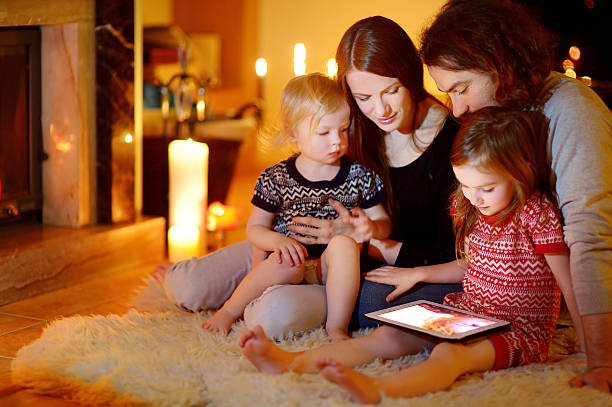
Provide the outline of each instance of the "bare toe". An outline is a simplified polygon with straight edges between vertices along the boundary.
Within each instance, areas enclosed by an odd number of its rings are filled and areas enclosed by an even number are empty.
[[[243,335],[241,339],[242,347],[244,356],[260,371],[275,374],[286,372],[293,358],[292,354],[284,351],[269,341],[263,330],[260,326],[256,326],[253,330]]]
[[[340,386],[350,393],[353,399],[360,403],[378,403],[380,399],[379,391],[372,378],[345,367],[340,364],[336,361],[330,358],[321,358],[316,361],[316,365],[324,378]]]
[[[242,348],[244,348],[248,341],[253,338],[255,337],[255,335],[253,331],[250,330],[246,332],[239,338],[238,345]]]

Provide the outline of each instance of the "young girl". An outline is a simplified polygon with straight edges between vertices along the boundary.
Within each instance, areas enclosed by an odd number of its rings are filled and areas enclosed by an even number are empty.
[[[292,79],[285,87],[281,96],[280,133],[283,138],[296,144],[300,153],[264,171],[257,181],[252,201],[254,207],[247,226],[247,237],[259,252],[273,253],[257,264],[238,286],[232,295],[216,313],[202,325],[210,331],[228,331],[234,321],[241,316],[247,304],[261,295],[266,288],[279,284],[298,284],[302,281],[326,285],[327,307],[326,331],[332,341],[346,339],[349,320],[355,303],[360,282],[359,265],[359,247],[353,238],[342,235],[334,236],[327,245],[310,245],[306,247],[291,237],[288,227],[295,216],[313,216],[324,219],[332,219],[339,216],[329,204],[330,198],[340,202],[348,209],[352,209],[350,221],[362,240],[386,238],[391,232],[391,223],[383,206],[384,192],[382,182],[374,172],[356,163],[351,163],[344,155],[348,145],[349,108],[339,85],[331,79],[320,74],[310,74]]]
[[[491,106],[476,112],[463,123],[453,145],[451,160],[459,185],[453,200],[452,211],[457,239],[457,250],[463,259],[451,263],[414,268],[399,285],[405,290],[418,282],[463,282],[464,292],[448,294],[444,302],[458,308],[512,322],[509,330],[469,344],[441,342],[435,346],[406,332],[387,326],[382,326],[369,335],[301,353],[288,353],[267,341],[260,328],[247,333],[239,340],[244,353],[261,371],[276,372],[291,370],[301,372],[318,370],[328,379],[347,389],[358,402],[377,403],[382,393],[391,397],[407,397],[445,389],[464,373],[511,367],[545,360],[558,317],[561,300],[560,286],[580,337],[582,332],[570,283],[568,252],[563,240],[561,220],[550,196],[541,187],[546,175],[538,171],[537,136],[527,114]],[[396,373],[376,378],[366,376],[341,365],[356,366],[378,358],[389,359],[421,351],[424,345],[433,348],[427,360]],[[369,279],[384,281],[390,269],[381,269],[368,273]]]

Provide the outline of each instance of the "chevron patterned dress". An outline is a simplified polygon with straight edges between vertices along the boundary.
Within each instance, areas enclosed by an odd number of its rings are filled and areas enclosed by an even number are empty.
[[[464,292],[448,294],[445,298],[446,304],[511,322],[510,330],[487,337],[493,342],[496,352],[495,370],[535,362],[545,361],[559,315],[561,299],[561,293],[554,276],[546,262],[543,254],[567,253],[568,249],[564,242],[561,220],[556,207],[542,194],[535,192],[517,214],[501,225],[495,225],[495,220],[489,217],[481,216],[466,240],[471,254],[463,281]]]

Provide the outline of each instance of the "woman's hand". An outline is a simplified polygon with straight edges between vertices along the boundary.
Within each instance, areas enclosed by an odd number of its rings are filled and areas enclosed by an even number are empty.
[[[356,207],[351,210],[350,212],[346,211],[343,218],[340,216],[343,222],[352,225],[354,232],[359,238],[358,242],[368,241],[373,237],[376,227],[374,222],[367,216],[365,212],[362,208]]]
[[[365,274],[365,279],[373,282],[395,286],[396,288],[386,297],[386,301],[390,302],[394,300],[399,296],[412,288],[418,282],[422,281],[422,274],[419,268],[403,268],[392,266],[384,266],[370,271]]]
[[[285,263],[291,265],[292,267],[303,264],[307,255],[307,251],[304,246],[294,239],[279,234],[278,239],[275,243],[275,249],[271,256],[275,256],[278,263]]]
[[[290,225],[288,229],[293,232],[305,236],[294,236],[294,239],[305,244],[327,244],[334,236],[343,234],[352,237],[355,241],[359,243],[363,241],[355,232],[353,224],[348,220],[351,216],[350,212],[339,202],[329,198],[329,204],[338,212],[339,217],[333,220],[318,219],[313,217],[293,217],[294,225]]]

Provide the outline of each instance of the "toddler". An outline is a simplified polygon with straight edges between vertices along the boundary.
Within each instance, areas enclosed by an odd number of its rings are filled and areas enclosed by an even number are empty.
[[[288,228],[294,216],[312,216],[324,219],[333,219],[339,215],[330,204],[330,200],[338,201],[350,211],[350,222],[361,241],[386,238],[391,233],[391,222],[381,202],[384,198],[384,186],[377,174],[359,164],[350,162],[344,155],[348,145],[349,108],[339,85],[331,79],[318,73],[296,77],[287,83],[282,93],[280,115],[280,135],[297,146],[298,154],[264,171],[258,179],[252,201],[254,207],[247,226],[247,237],[255,248],[253,269],[242,281],[231,296],[211,318],[204,322],[203,327],[209,330],[227,332],[235,320],[241,316],[248,303],[260,296],[267,287],[280,284],[298,284],[303,282],[326,285],[327,309],[326,331],[332,341],[346,339],[349,320],[355,303],[360,283],[359,262],[360,249],[353,237],[338,235],[332,238],[327,245],[314,244],[305,246],[293,238]],[[261,253],[268,257],[262,260]]]

